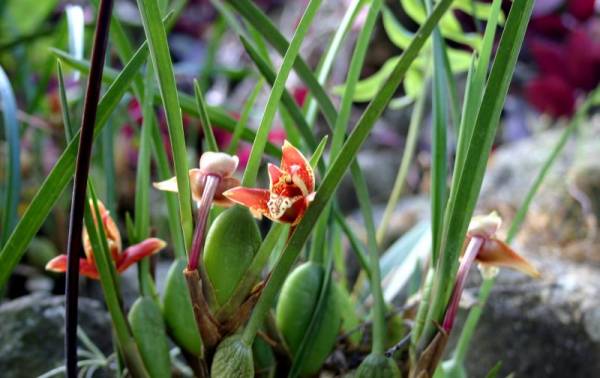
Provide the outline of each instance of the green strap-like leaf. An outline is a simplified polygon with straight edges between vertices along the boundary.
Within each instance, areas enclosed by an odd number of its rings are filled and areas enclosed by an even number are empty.
[[[17,210],[21,185],[20,152],[20,145],[19,124],[17,120],[17,108],[15,99],[10,82],[1,66],[0,68],[0,100],[3,123],[8,149],[8,155],[5,180],[7,184],[3,203],[1,228],[0,241],[0,245],[4,245],[10,233],[17,223]]]

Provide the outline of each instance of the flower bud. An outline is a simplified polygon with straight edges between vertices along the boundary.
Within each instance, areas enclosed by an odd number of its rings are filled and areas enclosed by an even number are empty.
[[[282,288],[276,311],[276,324],[282,335],[292,355],[296,354],[307,332],[317,305],[325,273],[324,268],[316,263],[309,262],[301,265],[288,276]],[[304,375],[311,375],[316,373],[329,355],[334,347],[341,325],[341,315],[335,290],[332,285],[329,289],[321,319],[314,333],[315,337],[305,357],[300,373]]]
[[[239,335],[234,335],[223,340],[219,345],[214,356],[211,368],[211,378],[229,378],[233,377],[240,378],[254,378],[254,367],[251,347],[244,343]]]
[[[468,236],[472,237],[475,236],[479,236],[485,238],[490,238],[494,237],[498,229],[500,228],[502,221],[498,214],[494,211],[489,214],[477,216],[473,217],[469,225]]]
[[[228,177],[232,176],[237,168],[239,161],[237,156],[233,156],[220,152],[212,152],[208,151],[203,153],[199,162],[199,167],[204,175],[216,175],[222,177]]]
[[[357,378],[400,378],[400,371],[396,364],[393,360],[382,355],[370,354],[365,358],[356,371],[354,377]]]

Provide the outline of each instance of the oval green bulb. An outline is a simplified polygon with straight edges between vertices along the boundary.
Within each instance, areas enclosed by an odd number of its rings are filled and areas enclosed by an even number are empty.
[[[295,355],[307,331],[316,307],[325,273],[324,267],[312,262],[307,262],[296,268],[287,278],[282,288],[276,311],[276,323],[291,353]],[[311,375],[317,372],[331,352],[335,344],[341,325],[341,315],[335,289],[331,286],[326,300],[324,315],[315,333],[315,337],[304,360],[300,371],[301,375]]]
[[[252,348],[244,343],[239,335],[235,335],[227,338],[222,341],[217,348],[211,367],[211,378],[254,378],[254,368],[252,352]]]
[[[355,373],[354,378],[400,378],[401,374],[399,368],[393,360],[382,355],[370,354],[363,361],[359,366]]]
[[[173,262],[169,270],[167,275],[162,307],[163,314],[169,334],[178,346],[197,356],[201,354],[202,343],[200,335],[197,329],[193,309],[186,282],[182,272],[186,266],[186,261],[182,259],[178,259]]]
[[[255,220],[246,208],[239,206],[235,206],[226,210],[216,218],[209,230],[206,239],[203,256],[206,272],[213,288],[218,305],[222,305],[230,299],[242,277],[246,272],[261,244],[261,235]]]

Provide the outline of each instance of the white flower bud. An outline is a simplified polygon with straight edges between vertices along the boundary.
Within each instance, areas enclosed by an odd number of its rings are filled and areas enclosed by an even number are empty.
[[[494,211],[487,215],[477,216],[473,217],[469,225],[468,235],[472,237],[475,236],[479,236],[485,238],[490,238],[494,237],[496,232],[500,228],[502,221],[498,214]]]
[[[239,160],[237,156],[232,156],[225,153],[217,152],[204,152],[200,158],[199,167],[204,175],[217,175],[223,178],[232,176],[238,166]]]

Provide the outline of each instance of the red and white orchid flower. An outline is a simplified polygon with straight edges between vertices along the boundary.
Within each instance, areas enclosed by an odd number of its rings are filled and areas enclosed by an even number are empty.
[[[149,238],[122,251],[122,245],[120,233],[114,221],[101,201],[97,202],[101,217],[102,224],[107,240],[112,259],[115,264],[116,270],[120,273],[124,271],[132,265],[145,257],[155,254],[164,248],[166,244],[163,240],[156,238]],[[82,235],[84,252],[87,258],[80,258],[79,266],[81,275],[94,279],[99,279],[99,273],[96,266],[93,249],[86,229],[84,228]],[[45,268],[50,271],[63,273],[67,271],[67,255],[63,254],[54,258],[48,262]],[[97,221],[94,213],[94,220],[97,225]]]
[[[259,217],[264,216],[274,221],[294,225],[299,223],[310,203],[314,198],[315,180],[313,170],[308,161],[301,152],[285,140],[282,149],[282,159],[279,167],[272,164],[267,165],[270,181],[269,189],[235,187],[223,193],[225,197],[236,203],[248,207],[254,216]]]

